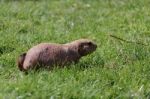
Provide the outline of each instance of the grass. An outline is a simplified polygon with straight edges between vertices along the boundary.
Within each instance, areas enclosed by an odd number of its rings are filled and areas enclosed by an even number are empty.
[[[9,0],[0,0],[0,76],[0,99],[26,99],[30,98],[35,99],[45,99],[49,98],[53,99],[61,98],[68,99],[72,98],[89,99],[107,99],[111,98],[122,99],[150,99],[150,25],[150,10],[149,8],[150,4],[149,0],[73,0]],[[38,72],[30,71],[32,72],[26,75],[19,71],[16,65],[16,59],[21,53],[25,52],[31,47],[41,42],[46,42],[65,43],[80,38],[87,38],[95,40],[98,46],[96,52],[81,59],[79,63],[68,68],[60,69],[55,69],[52,71],[46,71],[42,70]],[[127,43],[116,39],[109,36],[110,34],[115,35],[126,40],[148,44],[145,46],[134,43]]]

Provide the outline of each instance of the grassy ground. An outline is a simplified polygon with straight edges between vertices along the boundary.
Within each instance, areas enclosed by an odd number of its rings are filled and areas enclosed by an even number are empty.
[[[150,97],[150,26],[150,4],[149,0],[36,0],[23,1],[19,0],[0,0],[0,72],[0,99],[24,99],[31,98],[33,99],[62,98],[66,99],[75,98],[93,99],[98,98],[106,99],[111,98],[124,99],[122,98],[149,99]],[[95,40],[98,45],[97,51],[90,55],[81,59],[79,63],[70,68],[58,69],[51,71],[46,71],[42,70],[38,72],[32,72],[27,75],[24,74],[19,71],[15,63],[18,56],[32,46],[41,42],[46,42],[65,43],[80,38],[87,38]],[[111,37],[109,35],[111,34],[133,42],[140,42],[146,44],[147,46],[134,43],[127,43]]]

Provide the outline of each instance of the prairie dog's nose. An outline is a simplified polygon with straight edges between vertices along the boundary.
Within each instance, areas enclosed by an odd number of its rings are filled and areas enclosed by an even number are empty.
[[[93,45],[96,49],[97,48],[97,44],[94,42],[93,41]]]

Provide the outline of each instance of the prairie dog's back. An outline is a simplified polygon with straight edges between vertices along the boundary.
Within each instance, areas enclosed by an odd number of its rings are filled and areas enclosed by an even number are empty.
[[[64,49],[66,49],[60,44],[46,43],[42,43],[40,44],[39,44],[33,47],[27,52],[26,56],[26,60],[24,61],[24,65],[23,63],[25,69],[27,69],[29,67],[37,65],[42,63],[42,65],[50,65],[54,63],[53,61],[56,60],[56,61],[60,59],[57,58],[60,58],[65,55],[65,53]]]

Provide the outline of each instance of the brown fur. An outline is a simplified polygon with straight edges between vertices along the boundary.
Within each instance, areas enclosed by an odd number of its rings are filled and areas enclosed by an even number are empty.
[[[79,61],[79,59],[83,56],[85,56],[91,53],[96,50],[97,46],[94,42],[87,39],[78,39],[80,40],[76,40],[70,43],[64,44],[45,43],[42,43],[35,46],[30,49],[29,50],[28,52],[21,55],[20,56],[18,60],[18,66],[21,71],[26,71],[26,70],[35,68],[39,66],[40,67],[50,67],[50,68],[54,66],[55,65],[62,67],[66,64],[68,63],[75,62],[75,63]]]

